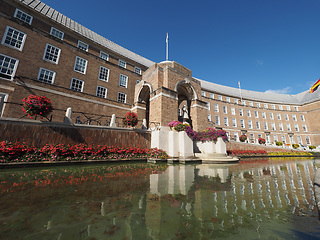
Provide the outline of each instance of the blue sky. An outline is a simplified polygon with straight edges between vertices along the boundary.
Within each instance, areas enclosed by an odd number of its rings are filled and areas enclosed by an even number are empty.
[[[232,87],[238,87],[238,81],[242,82],[240,88],[262,92],[269,91],[292,94],[296,94],[309,89],[320,77],[320,16],[320,0],[201,0],[195,1],[165,0],[161,1],[131,0],[114,1],[98,0],[42,0],[48,5],[90,29],[112,41],[132,51],[153,61],[158,62],[165,60],[166,50],[165,40],[167,32],[169,33],[169,60],[175,61],[192,70],[193,76],[208,81]]]

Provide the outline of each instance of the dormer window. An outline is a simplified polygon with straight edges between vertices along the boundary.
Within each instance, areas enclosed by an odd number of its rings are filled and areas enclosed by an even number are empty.
[[[78,48],[84,51],[88,51],[89,45],[79,40],[78,43]]]
[[[14,12],[14,17],[30,25],[31,25],[33,18],[32,16],[24,12],[19,9],[16,9],[15,14]]]

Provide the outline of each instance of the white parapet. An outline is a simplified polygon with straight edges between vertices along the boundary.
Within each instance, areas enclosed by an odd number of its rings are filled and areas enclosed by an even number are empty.
[[[181,131],[180,133],[179,131],[179,156],[186,157],[190,157],[194,156],[193,146],[193,142],[189,137],[185,131]]]
[[[158,148],[163,150],[167,152],[170,157],[192,157],[194,156],[193,147],[193,143],[192,141],[184,131],[178,132],[165,129],[163,129],[156,131],[152,131],[151,138],[151,148]]]
[[[216,145],[216,153],[222,154],[226,154],[227,149],[226,148],[226,144],[222,138],[220,136],[217,140]]]
[[[168,135],[169,139],[168,150],[167,154],[171,157],[179,157],[179,133],[175,131],[170,131],[168,132],[169,136]]]

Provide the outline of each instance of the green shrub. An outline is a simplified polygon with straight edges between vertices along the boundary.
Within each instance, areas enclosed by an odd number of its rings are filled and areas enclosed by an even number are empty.
[[[310,145],[309,148],[310,150],[315,149],[316,149],[316,146]]]
[[[295,150],[296,149],[301,145],[297,144],[292,144],[292,146]]]
[[[283,142],[277,141],[275,142],[277,146],[283,146]]]

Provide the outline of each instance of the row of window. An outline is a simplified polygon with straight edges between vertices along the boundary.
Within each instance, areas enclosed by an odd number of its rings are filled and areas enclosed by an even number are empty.
[[[220,125],[220,116],[215,115],[215,123],[216,125]],[[240,119],[240,126],[241,128],[245,128],[245,121],[244,119]],[[248,127],[249,129],[253,129],[253,122],[252,120],[248,120]],[[223,125],[225,126],[229,126],[228,117],[224,117],[224,121]],[[237,127],[237,119],[233,118],[232,119],[232,125],[233,127]],[[269,130],[268,124],[267,122],[263,122],[263,129],[265,130]],[[272,131],[276,131],[276,125],[275,123],[271,123],[271,129]],[[292,131],[291,124],[289,123],[286,124],[287,130],[288,131]],[[256,129],[261,129],[260,122],[261,121],[256,121]],[[297,132],[299,132],[299,126],[298,124],[294,124],[294,130]],[[283,123],[279,123],[279,129],[280,131],[284,131]],[[304,123],[302,126],[304,132],[307,132],[307,127]],[[211,116],[212,115],[208,114],[208,121],[212,121]]]
[[[11,47],[13,47],[21,51],[25,42],[26,34],[20,31],[10,27],[7,27],[7,29],[5,35],[6,40],[3,40],[3,44],[5,44]],[[13,16],[30,25],[31,25],[33,17],[30,15],[24,12],[17,8]],[[64,36],[64,32],[60,30],[53,27],[51,27],[50,34],[51,35],[61,40],[63,40]],[[86,43],[79,40],[78,43],[77,47],[82,50],[84,51],[88,51],[90,45]],[[102,51],[100,51],[100,57],[105,60],[109,61],[109,54],[106,53]],[[127,64],[126,62],[120,59],[118,61],[118,65],[121,67],[126,68]],[[136,74],[141,74],[141,69],[137,67],[136,66],[134,70]]]
[[[254,134],[250,132],[248,141],[254,143],[255,141]],[[238,141],[239,139],[239,134],[238,132],[234,132],[233,135],[233,140]],[[271,135],[267,135],[265,136],[266,140],[266,143],[269,144],[271,143]],[[296,136],[297,140],[297,142],[301,145],[303,145],[302,137],[300,136]],[[311,143],[310,138],[309,136],[305,136],[305,141],[307,145],[310,145]],[[295,143],[294,138],[294,137],[289,135],[289,141],[291,144]],[[281,140],[285,145],[286,141],[286,137],[285,135],[281,135]],[[273,138],[274,142],[279,141],[278,135],[273,135]],[[232,137],[230,134],[230,132],[227,132],[228,137],[229,141]],[[258,138],[262,138],[262,134],[258,134]]]
[[[227,106],[223,105],[225,106],[222,106],[223,112],[225,114],[229,113],[228,112]],[[217,104],[214,105],[214,110],[215,112],[219,112],[219,105]],[[236,109],[233,107],[231,107],[231,113],[232,115],[236,115]],[[244,116],[244,112],[242,108],[239,109],[239,114],[240,116]],[[255,118],[259,118],[259,111],[254,111],[254,114]],[[267,118],[266,113],[267,112],[261,112],[262,118],[265,119]],[[298,115],[294,114],[292,116],[293,121],[297,121],[297,116]],[[251,117],[251,110],[249,109],[247,109],[247,116],[250,117]],[[274,113],[271,112],[269,113],[270,119],[274,119]],[[284,114],[285,120],[289,121],[289,116],[288,114]],[[301,121],[305,121],[304,115],[302,113],[300,116]],[[277,113],[277,119],[280,120],[281,120],[281,113]],[[209,111],[210,109],[210,103],[207,103],[207,107]]]
[[[276,105],[274,104],[270,104],[270,105],[270,109],[274,110],[276,109]],[[246,105],[246,101],[244,100],[240,100],[241,105],[247,106]],[[258,102],[256,102],[256,106],[257,108],[261,108],[262,104]],[[223,96],[219,95],[218,94],[218,99],[219,101],[223,101]],[[229,97],[224,97],[226,98],[226,102],[231,103],[231,98]],[[254,102],[250,101],[249,100],[249,105],[250,107],[254,107]],[[268,109],[269,107],[269,105],[266,103],[263,104],[263,105],[265,109]],[[284,110],[284,106],[282,105],[278,105],[279,110]],[[293,106],[294,110],[295,111],[299,111],[299,110],[298,106]],[[286,108],[286,110],[291,111],[291,106],[287,105]],[[239,104],[239,99],[234,99],[234,103],[237,104]],[[206,92],[202,91],[201,92],[202,96],[205,97],[206,97]],[[213,99],[214,99],[214,94],[212,93],[210,93],[210,98]]]

